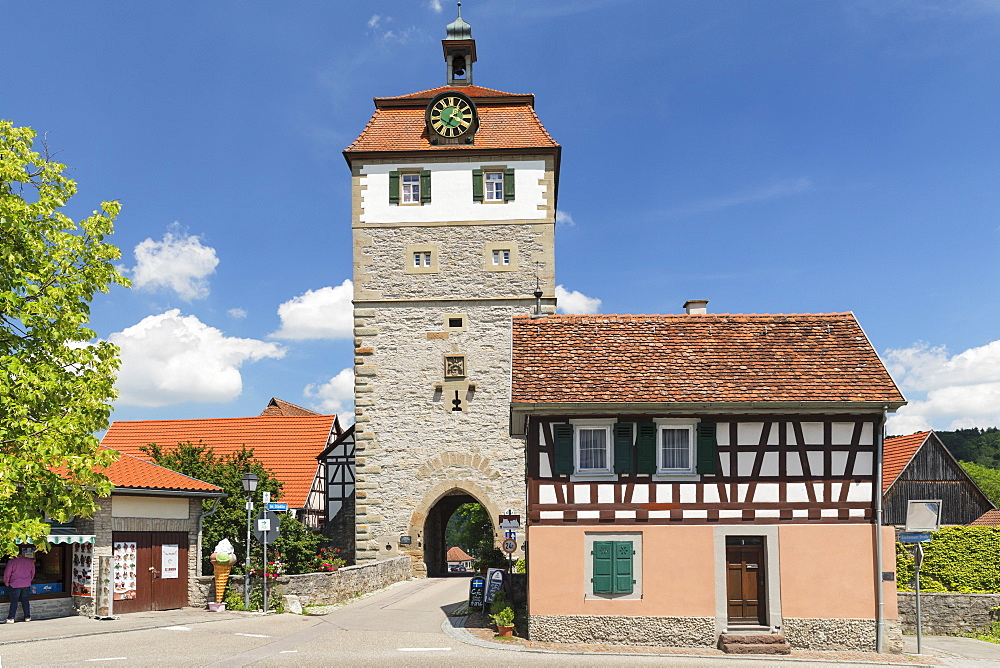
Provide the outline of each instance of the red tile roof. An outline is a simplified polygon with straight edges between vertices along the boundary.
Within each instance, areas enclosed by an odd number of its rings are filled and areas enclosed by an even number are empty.
[[[128,454],[120,453],[119,458],[109,466],[98,470],[106,475],[116,488],[123,488],[180,491],[222,492],[222,488],[160,466]]]
[[[884,493],[898,477],[930,435],[932,431],[924,431],[904,436],[892,436],[885,438],[883,446],[883,464],[882,487]]]
[[[145,460],[150,458],[138,448],[153,443],[169,448],[183,442],[207,445],[217,454],[224,455],[235,453],[244,445],[253,450],[255,457],[283,483],[282,498],[292,508],[304,508],[317,471],[318,463],[315,458],[326,446],[336,419],[334,415],[316,415],[312,416],[222,418],[216,419],[126,421],[115,421],[101,442],[105,446]]]
[[[345,150],[345,154],[376,151],[434,151],[516,149],[555,149],[559,146],[548,133],[535,113],[533,96],[508,93],[478,86],[454,87],[445,86],[396,97],[375,99],[376,111],[358,138]],[[429,142],[425,121],[425,111],[427,100],[446,90],[459,90],[474,100],[479,116],[479,126],[473,144],[450,144],[434,145]]]
[[[1000,526],[1000,509],[991,509],[970,524],[969,526]]]
[[[271,398],[268,405],[260,415],[263,416],[294,416],[319,415],[319,413],[277,398]]]
[[[456,546],[450,548],[447,552],[446,561],[450,562],[471,561],[473,558],[464,551],[461,547]]]
[[[617,403],[628,402],[881,402],[900,404],[903,398],[851,312],[830,314],[595,315],[585,316],[551,316],[534,320],[526,316],[514,317],[512,403],[558,402]]]

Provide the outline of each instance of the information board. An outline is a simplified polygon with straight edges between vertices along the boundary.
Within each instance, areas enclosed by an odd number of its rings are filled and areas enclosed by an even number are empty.
[[[496,592],[502,589],[504,582],[505,570],[498,568],[491,568],[487,570],[486,581],[486,592],[484,600],[486,604],[492,603]]]
[[[484,604],[486,578],[480,575],[470,578],[469,603],[469,607],[479,608],[483,608]]]

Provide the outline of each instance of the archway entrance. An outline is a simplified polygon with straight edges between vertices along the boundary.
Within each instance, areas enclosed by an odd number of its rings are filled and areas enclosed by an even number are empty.
[[[440,577],[448,575],[447,549],[454,546],[448,545],[446,540],[448,523],[458,508],[466,504],[473,504],[482,505],[479,499],[474,497],[464,490],[455,489],[438,500],[427,514],[423,529],[423,553],[427,577]]]

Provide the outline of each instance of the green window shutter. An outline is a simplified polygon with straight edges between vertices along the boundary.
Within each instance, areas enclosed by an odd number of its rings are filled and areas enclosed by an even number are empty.
[[[474,201],[482,202],[484,199],[484,173],[482,169],[473,169],[473,197]]]
[[[425,204],[431,202],[431,172],[428,170],[422,170],[420,173],[420,187],[421,203]]]
[[[614,471],[618,474],[629,474],[633,472],[633,425],[630,423],[616,423],[613,428],[614,448]]]
[[[607,594],[614,593],[614,541],[594,541],[593,546],[593,567],[592,588],[594,594]]]
[[[568,424],[555,424],[553,428],[554,454],[553,475],[569,475],[574,473],[574,430],[572,425]]]
[[[399,204],[400,200],[400,173],[397,171],[391,171],[389,174],[389,200],[390,204]]]
[[[504,201],[511,201],[515,199],[514,168],[506,168],[504,171],[503,184],[504,182]]]
[[[633,573],[633,557],[634,553],[632,541],[613,541],[613,570],[614,574],[613,583],[613,587],[614,593],[632,593],[634,584]]]
[[[706,422],[698,423],[697,432],[697,473],[703,474],[716,475],[716,470],[717,450],[716,423]]]
[[[637,464],[636,469],[637,473],[646,473],[651,474],[656,473],[657,468],[656,461],[656,443],[657,429],[655,423],[637,423],[636,428]]]

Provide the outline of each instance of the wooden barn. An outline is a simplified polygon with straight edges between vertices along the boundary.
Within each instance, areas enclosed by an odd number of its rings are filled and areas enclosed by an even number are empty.
[[[887,437],[884,442],[883,489],[883,521],[885,525],[905,525],[908,500],[942,499],[942,525],[964,525],[972,523],[995,506],[960,465],[932,430],[909,435]]]

